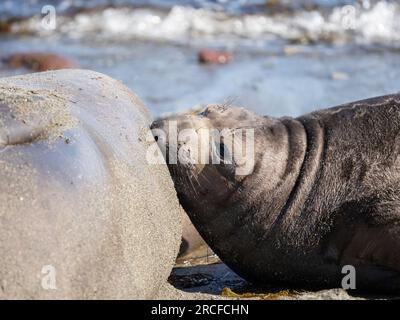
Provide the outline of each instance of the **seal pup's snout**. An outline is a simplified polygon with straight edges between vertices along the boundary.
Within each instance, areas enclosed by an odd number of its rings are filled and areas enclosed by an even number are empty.
[[[157,120],[153,121],[151,125],[150,124],[150,129],[155,129],[162,128],[164,120],[160,119],[162,120]]]
[[[164,158],[167,164],[168,164],[169,160],[168,155],[169,155],[168,142],[168,125],[167,120],[161,119],[153,122],[150,126],[151,132],[158,146],[161,151]]]
[[[181,116],[174,118],[170,118],[154,121],[150,127],[152,131],[155,140],[163,153],[168,165],[179,165],[196,171],[201,163],[199,160],[199,146],[202,142],[201,137],[193,125],[197,121],[186,116]]]
[[[161,119],[159,120],[154,120],[150,126],[150,130],[151,128],[152,132],[156,132],[157,128],[158,129],[164,130],[165,123],[164,125],[165,120]],[[154,137],[157,142],[159,138],[157,134],[153,134]]]

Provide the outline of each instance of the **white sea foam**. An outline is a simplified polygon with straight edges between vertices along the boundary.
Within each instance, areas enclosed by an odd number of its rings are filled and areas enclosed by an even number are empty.
[[[371,4],[367,1],[363,1],[361,5],[354,7],[336,7],[327,12],[302,10],[291,13],[283,13],[271,15],[264,14],[230,15],[225,12],[212,11],[203,8],[197,9],[191,7],[175,6],[169,11],[145,8],[110,8],[100,11],[89,13],[80,13],[70,18],[62,17],[58,19],[58,32],[73,37],[79,37],[94,36],[114,40],[137,38],[146,40],[161,41],[173,41],[184,42],[199,39],[211,39],[215,41],[230,39],[239,41],[251,39],[268,41],[272,39],[315,41],[370,43],[378,43],[397,46],[400,36],[400,22],[398,18],[400,11],[400,5],[392,2],[382,1]],[[40,28],[39,18],[32,18],[13,26],[13,30],[17,32],[22,30],[36,33],[51,34]]]

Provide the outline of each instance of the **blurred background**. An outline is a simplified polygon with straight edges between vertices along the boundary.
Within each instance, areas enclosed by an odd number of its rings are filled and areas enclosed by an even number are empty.
[[[400,1],[345,0],[175,0],[43,0],[1,0],[0,5],[0,76],[77,66],[102,72],[122,81],[139,95],[155,117],[186,110],[206,103],[227,102],[246,107],[262,114],[276,116],[288,115],[295,116],[320,108],[337,105],[345,102],[400,91]]]

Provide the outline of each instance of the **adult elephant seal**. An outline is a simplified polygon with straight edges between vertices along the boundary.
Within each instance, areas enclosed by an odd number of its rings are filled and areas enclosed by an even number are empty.
[[[147,140],[146,135],[149,131],[150,118],[146,109],[136,96],[119,82],[99,73],[80,70],[65,70],[0,79],[0,298],[70,299],[117,298],[154,298],[160,296],[160,289],[166,283],[178,250],[181,236],[179,203],[166,166],[150,166],[146,161]]]
[[[400,292],[400,95],[391,95],[356,102],[312,113],[296,118],[273,118],[259,116],[244,109],[224,106],[210,106],[200,114],[175,118],[179,132],[183,129],[213,128],[220,131],[226,127],[235,133],[240,129],[254,129],[254,159],[244,157],[225,162],[223,157],[236,152],[222,142],[216,148],[222,161],[215,164],[199,164],[194,161],[179,161],[169,166],[181,203],[202,236],[225,263],[240,275],[257,284],[277,284],[301,287],[338,287],[347,273],[342,275],[342,266],[351,265],[356,269],[356,289],[375,291]],[[186,160],[196,153],[194,140],[179,139],[178,151]],[[153,124],[156,134],[160,147],[164,146],[164,139],[158,139],[159,132],[165,132],[171,121],[158,121]],[[253,170],[238,176],[237,170],[254,160]]]

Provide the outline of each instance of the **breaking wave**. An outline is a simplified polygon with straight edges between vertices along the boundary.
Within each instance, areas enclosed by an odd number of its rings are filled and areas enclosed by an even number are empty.
[[[65,35],[74,38],[82,38],[86,37],[113,40],[122,40],[137,39],[153,41],[171,41],[185,43],[200,40],[208,40],[218,43],[229,39],[235,41],[262,41],[266,42],[278,39],[296,43],[310,43],[317,42],[371,44],[383,44],[397,47],[400,39],[400,7],[398,3],[387,1],[360,1],[353,5],[338,6],[324,10],[306,9],[269,13],[265,11],[256,13],[235,14],[225,11],[174,5],[169,8],[121,7],[109,8],[81,12],[70,16],[65,15],[57,17],[57,28],[53,31],[44,30],[41,24],[41,17],[37,16],[11,23],[10,32],[15,33],[25,33],[44,36]]]

